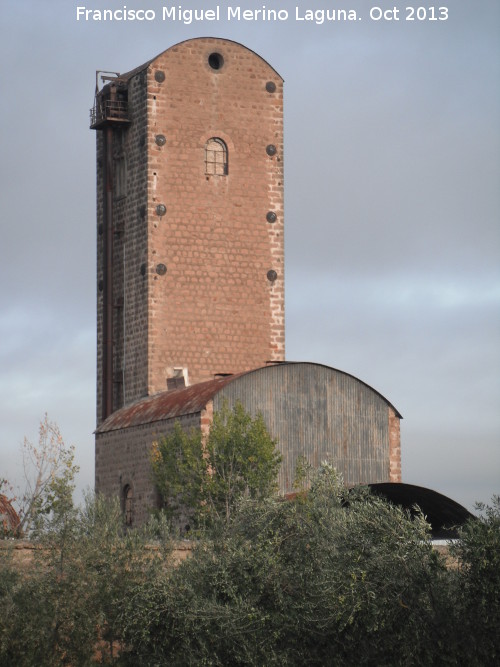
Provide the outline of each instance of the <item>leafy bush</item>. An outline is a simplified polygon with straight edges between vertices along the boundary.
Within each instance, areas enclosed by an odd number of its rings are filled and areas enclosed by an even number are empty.
[[[412,520],[405,512],[363,492],[348,493],[333,469],[324,466],[317,474],[308,494],[299,494],[290,502],[271,497],[261,501],[244,499],[228,524],[220,525],[210,541],[202,541],[191,558],[151,588],[140,587],[128,616],[127,639],[135,665],[369,665],[432,664],[441,629],[435,620],[441,616],[434,592],[442,589],[441,581],[446,575],[446,568],[429,541],[429,528],[422,516]]]
[[[228,522],[237,501],[243,496],[254,498],[263,498],[277,491],[276,480],[281,460],[274,440],[270,437],[261,414],[254,418],[246,412],[241,403],[237,403],[231,411],[226,404],[214,416],[208,436],[204,442],[199,430],[184,431],[178,421],[175,425],[174,430],[153,447],[151,458],[154,481],[165,502],[165,508],[170,518],[190,516],[197,526],[210,524],[222,518]]]
[[[455,587],[453,592],[455,608],[459,610],[459,617],[454,625],[455,632],[453,641],[462,660],[462,664],[472,667],[476,666],[500,664],[500,496],[494,496],[491,505],[477,504],[477,510],[481,513],[477,519],[468,521],[459,531],[460,539],[450,550],[457,560]]]
[[[61,665],[86,665],[119,662],[123,644],[125,600],[132,595],[136,587],[155,580],[160,569],[168,560],[164,551],[147,552],[144,545],[158,535],[159,526],[151,526],[143,532],[125,530],[119,503],[88,495],[83,509],[67,509],[63,516],[58,515],[38,533],[33,563],[16,564],[7,550],[2,550],[0,564],[0,666],[5,667],[53,667]]]
[[[34,562],[19,567],[8,548],[0,549],[0,667],[51,667],[108,664],[139,667],[206,665],[262,666],[455,665],[466,667],[499,664],[500,590],[500,502],[495,498],[491,507],[482,507],[482,515],[461,528],[459,541],[451,548],[452,560],[444,561],[431,545],[428,525],[420,513],[413,517],[362,489],[347,491],[335,470],[326,465],[310,474],[311,488],[286,501],[275,496],[242,498],[234,504],[228,519],[224,513],[200,539],[191,557],[174,567],[164,524],[153,524],[143,531],[125,530],[119,504],[89,495],[82,509],[59,503],[38,527]],[[154,550],[147,548],[153,539],[159,546]]]

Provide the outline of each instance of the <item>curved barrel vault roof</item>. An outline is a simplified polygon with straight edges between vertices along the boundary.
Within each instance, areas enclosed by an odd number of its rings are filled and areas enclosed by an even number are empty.
[[[180,417],[190,414],[198,413],[228,385],[237,382],[241,378],[264,373],[277,373],[276,369],[286,366],[299,365],[319,369],[323,369],[353,380],[361,386],[367,388],[394,410],[396,416],[401,419],[401,415],[398,411],[385,397],[363,381],[352,375],[325,365],[311,362],[282,362],[240,373],[211,380],[180,389],[161,392],[141,399],[112,413],[96,430],[96,434],[108,432]]]
[[[163,55],[180,48],[189,48],[190,43],[203,42],[210,44],[219,45],[228,44],[235,45],[248,52],[254,54],[256,58],[257,58],[267,65],[280,79],[282,81],[284,80],[279,73],[263,58],[253,50],[236,41],[224,38],[210,37],[198,37],[182,41],[166,49],[148,61],[128,72],[120,74],[119,78],[126,81],[146,69]]]
[[[383,497],[391,503],[402,507],[414,515],[419,508],[431,526],[433,539],[453,539],[458,537],[458,527],[462,526],[467,520],[476,518],[467,509],[452,499],[434,490],[425,487],[404,483],[393,483],[388,482],[369,484],[371,491],[376,494]]]

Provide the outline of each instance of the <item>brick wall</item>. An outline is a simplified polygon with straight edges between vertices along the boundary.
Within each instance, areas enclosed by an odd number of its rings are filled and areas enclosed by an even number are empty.
[[[145,119],[146,109],[146,74],[142,73],[129,81],[128,90],[130,125],[113,129],[113,154],[114,172],[113,195],[113,368],[113,409],[147,394],[147,362],[148,284],[147,277],[141,273],[141,265],[147,263],[147,152]],[[103,195],[105,162],[105,145],[104,132],[98,131],[97,136],[97,397],[97,424],[101,423],[103,344],[103,291],[104,213],[105,199]],[[119,176],[125,177],[125,184],[118,184]]]
[[[148,316],[147,305],[148,283],[146,278],[141,272],[141,266],[147,262],[148,243],[147,232],[147,176],[145,168],[148,160],[147,139],[143,121],[146,108],[146,76],[143,72],[130,81],[128,92],[131,124],[124,137],[123,152],[126,163],[126,197],[123,203],[123,219],[117,222],[124,231],[123,235],[117,237],[116,290],[118,295],[123,295],[123,311],[117,310],[115,362],[115,367],[118,372],[122,371],[122,401],[116,403],[116,407],[126,404],[147,393],[147,353],[148,337],[147,326]]]
[[[200,39],[181,43],[162,54],[148,67],[148,225],[150,245],[148,250],[149,308],[149,389],[150,394],[165,388],[165,379],[175,367],[187,366],[191,384],[208,379],[216,373],[230,373],[257,367],[272,359],[282,359],[284,355],[283,242],[283,159],[282,80],[260,57],[238,44],[224,40]],[[222,139],[228,147],[228,175],[205,175],[205,144],[212,136]],[[215,51],[223,56],[223,66],[215,71],[209,64],[209,55]],[[159,262],[167,265],[167,273],[161,277],[154,271]],[[168,210],[163,217],[156,214],[157,204],[164,204]],[[157,146],[154,139],[160,134],[167,138],[164,146]],[[270,210],[278,217],[270,224],[265,217]],[[269,157],[265,147],[275,145],[277,153]],[[273,283],[267,276],[269,270],[276,270],[277,278]],[[266,82],[273,82],[277,89],[270,93],[266,89]]]
[[[271,365],[231,378],[220,379],[180,391],[164,392],[135,403],[115,413],[98,430],[96,438],[96,490],[111,495],[123,495],[124,486],[130,485],[138,508],[137,517],[147,517],[147,508],[156,505],[156,495],[151,478],[149,454],[151,443],[170,431],[178,417],[184,428],[196,427],[205,439],[213,420],[213,414],[226,403],[231,408],[239,401],[251,415],[261,414],[270,434],[282,455],[282,463],[278,478],[279,491],[284,494],[292,492],[298,461],[303,457],[315,468],[326,460],[342,474],[346,485],[401,481],[400,414],[378,392],[353,376],[319,364],[302,362]],[[133,426],[154,420],[145,426]]]
[[[97,241],[96,254],[97,259],[96,266],[96,295],[97,319],[96,324],[97,328],[96,373],[96,423],[99,424],[102,416],[103,376],[102,370],[103,358],[103,254],[104,245],[103,240],[104,206],[104,197],[103,193],[104,181],[104,142],[102,132],[96,132],[96,214],[97,232],[96,237]]]
[[[393,408],[389,406],[389,413],[388,417],[389,421],[389,482],[401,482],[401,451],[400,428],[400,418],[396,414]]]
[[[260,56],[232,41],[204,38],[191,40],[172,47],[128,79],[128,100],[131,124],[124,130],[114,131],[114,160],[126,165],[126,187],[122,195],[114,189],[114,409],[166,388],[166,379],[178,368],[187,368],[190,383],[202,382],[217,373],[232,373],[264,365],[269,360],[284,360],[283,127],[283,81]],[[206,175],[205,144],[212,137],[223,139],[228,149],[228,174]],[[97,132],[97,188],[98,230],[103,220],[103,133]],[[98,424],[102,392],[102,293],[98,291]],[[98,281],[102,279],[102,235],[98,235]],[[222,56],[217,70],[208,63],[213,52]],[[166,214],[157,214],[159,204],[166,206]],[[156,269],[161,263],[168,269],[164,275]],[[157,142],[158,135],[165,137],[165,143]]]
[[[110,497],[120,497],[123,505],[123,490],[129,485],[132,489],[132,496],[134,525],[142,525],[148,520],[150,510],[159,506],[159,498],[152,482],[151,474],[150,451],[152,443],[167,434],[173,429],[175,421],[179,421],[183,428],[187,430],[193,427],[199,429],[201,425],[199,412],[170,420],[164,420],[140,426],[97,434],[96,439],[95,462],[96,469],[95,490]]]

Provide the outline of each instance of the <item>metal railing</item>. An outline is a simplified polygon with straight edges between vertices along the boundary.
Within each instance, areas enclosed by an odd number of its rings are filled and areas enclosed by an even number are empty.
[[[128,102],[123,100],[97,99],[94,105],[90,110],[90,126],[95,127],[101,124],[111,121],[128,122]]]

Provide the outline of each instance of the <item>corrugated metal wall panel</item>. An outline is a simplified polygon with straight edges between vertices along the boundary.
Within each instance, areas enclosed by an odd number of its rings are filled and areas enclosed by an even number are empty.
[[[283,459],[279,480],[281,492],[291,492],[298,458],[303,456],[315,467],[326,459],[342,473],[347,484],[389,481],[389,444],[388,403],[374,390],[352,376],[330,368],[313,364],[301,363],[270,366],[247,374],[226,385],[214,398],[214,409],[218,410],[226,399],[231,406],[239,400],[251,414],[261,412],[272,436],[277,439]]]

